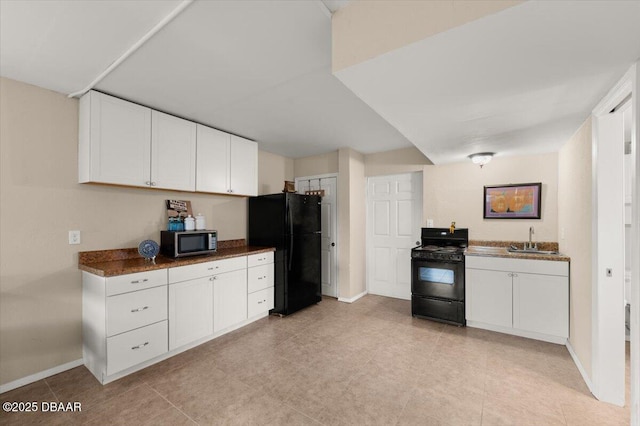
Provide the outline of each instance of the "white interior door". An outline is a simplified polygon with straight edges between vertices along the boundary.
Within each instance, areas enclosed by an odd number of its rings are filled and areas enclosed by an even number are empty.
[[[368,178],[367,199],[367,284],[369,293],[410,300],[411,296],[411,272],[410,251],[420,239],[422,216],[422,172]]]
[[[296,179],[296,188],[298,193],[303,193],[308,190],[316,190],[323,189],[326,194],[322,197],[321,210],[321,242],[322,294],[331,297],[337,297],[337,225],[336,221],[337,215],[337,177],[321,177],[319,178],[300,178]]]

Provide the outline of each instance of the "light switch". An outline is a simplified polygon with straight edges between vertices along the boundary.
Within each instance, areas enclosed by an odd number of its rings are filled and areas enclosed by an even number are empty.
[[[79,230],[70,230],[68,236],[69,240],[69,244],[72,245],[80,244],[81,242],[81,231]]]
[[[435,227],[434,226],[434,224],[433,219],[427,219],[426,223],[426,227],[431,228]]]

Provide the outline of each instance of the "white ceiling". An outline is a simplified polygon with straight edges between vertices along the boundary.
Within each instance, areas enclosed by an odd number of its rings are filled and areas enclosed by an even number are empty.
[[[410,142],[349,90],[331,74],[331,24],[329,8],[334,10],[346,4],[344,0],[304,1],[199,1],[193,3],[96,85],[95,89],[258,141],[261,149],[294,158],[328,152],[348,146],[364,153],[375,152],[411,146]],[[0,5],[0,75],[68,94],[81,90],[174,8],[179,5],[179,1],[2,1]]]
[[[426,39],[338,72],[339,79],[331,74],[331,12],[345,5],[349,0],[277,1],[217,1],[197,0],[96,85],[96,89],[258,141],[263,150],[295,158],[332,151],[348,146],[365,154],[411,146],[411,141],[435,162],[465,161],[468,154],[479,151],[493,151],[506,155],[554,151],[574,133],[596,103],[640,55],[640,1],[528,2]],[[0,75],[68,94],[81,90],[182,2],[177,0],[85,1],[26,1],[0,0]]]
[[[530,1],[409,45],[340,71],[336,75],[362,99],[402,133],[436,164],[463,161],[471,153],[487,151],[506,156],[557,151],[575,132],[598,102],[640,56],[640,1]]]

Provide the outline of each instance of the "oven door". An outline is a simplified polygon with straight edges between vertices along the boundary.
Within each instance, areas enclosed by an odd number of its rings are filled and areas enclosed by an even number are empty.
[[[412,259],[412,281],[411,283],[413,295],[463,301],[464,299],[464,262],[452,262],[418,259]]]

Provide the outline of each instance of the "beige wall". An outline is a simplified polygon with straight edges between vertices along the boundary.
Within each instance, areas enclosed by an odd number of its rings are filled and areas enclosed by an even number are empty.
[[[424,166],[432,164],[430,160],[415,147],[408,148],[378,153],[365,155],[365,176],[379,176],[414,172],[419,171],[423,171]]]
[[[246,198],[239,197],[105,186],[77,183],[78,101],[57,93],[1,77],[0,89],[0,380],[2,384],[81,358],[81,275],[77,268],[77,251],[134,247],[147,238],[158,240],[160,230],[166,225],[164,199],[175,198],[191,200],[194,211],[205,214],[208,227],[219,230],[221,240],[246,238]],[[259,151],[259,187],[261,192],[281,192],[284,179],[293,179],[293,160]],[[68,245],[68,230],[81,230],[82,245]]]
[[[586,372],[591,378],[592,370],[592,232],[592,123],[590,117],[560,150],[558,158],[558,228],[564,230],[564,237],[559,240],[560,251],[571,257],[570,270],[570,343]]]
[[[338,231],[340,238],[338,269],[338,285],[339,297],[349,299],[361,294],[366,290],[365,271],[365,243],[366,221],[364,159],[363,155],[351,149],[345,148],[338,151],[339,170],[338,185]]]
[[[353,1],[346,7],[337,11],[332,17],[332,67],[333,73],[409,44],[521,3],[521,1],[495,0],[434,0],[426,1],[404,0],[379,0],[377,1]]]
[[[452,221],[456,221],[456,227],[469,228],[469,239],[523,241],[528,238],[528,228],[533,225],[535,229],[534,241],[557,241],[557,202],[558,156],[556,152],[548,154],[505,158],[496,157],[482,168],[469,162],[435,166],[425,166],[424,171],[424,219],[433,218],[435,227],[448,227]],[[483,219],[483,186],[488,185],[542,182],[542,218],[538,220],[509,220]]]
[[[338,154],[338,150],[324,154],[294,159],[294,177],[300,177],[314,176],[334,173],[339,173]]]
[[[502,158],[498,157],[482,168],[469,162],[435,166],[414,147],[363,156],[355,151],[344,149],[322,156],[308,157],[294,160],[295,177],[338,172],[338,231],[340,238],[338,269],[339,296],[343,298],[352,298],[365,290],[366,177],[421,171],[423,175],[423,227],[428,217],[433,219],[436,227],[448,227],[451,221],[456,221],[457,227],[469,227],[471,239],[526,241],[529,226],[535,226],[534,241],[557,241],[557,210],[558,157],[556,153],[532,156]],[[527,182],[542,182],[543,200],[542,220],[484,220],[482,214],[483,185]],[[337,158],[336,168],[314,167],[317,163],[326,164],[326,158]]]
[[[259,182],[258,195],[278,193],[283,190],[285,180],[294,181],[294,160],[289,158],[259,150],[258,165],[258,180]]]

